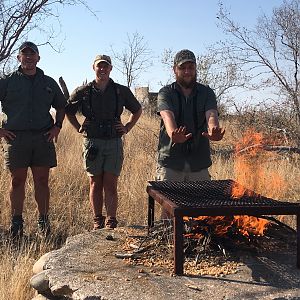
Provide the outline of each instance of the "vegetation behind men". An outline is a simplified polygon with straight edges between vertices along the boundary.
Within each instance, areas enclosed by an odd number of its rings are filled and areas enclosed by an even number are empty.
[[[34,183],[35,197],[39,214],[38,225],[39,232],[43,235],[48,235],[50,232],[50,226],[48,216],[50,192],[48,183],[49,179],[49,170],[57,165],[56,154],[53,140],[56,142],[63,122],[66,101],[57,83],[50,77],[45,75],[41,69],[37,68],[37,64],[40,59],[38,47],[33,42],[25,42],[20,46],[17,58],[20,63],[19,69],[0,80],[0,99],[4,116],[0,130],[0,135],[3,145],[5,166],[10,171],[11,179],[10,195],[12,219],[10,233],[12,237],[22,236],[23,232],[23,218],[22,216],[25,197],[25,185],[28,168],[31,168]],[[50,113],[51,106],[56,110],[55,123]]]
[[[89,197],[94,216],[94,229],[100,229],[104,227],[111,228],[116,228],[118,222],[116,216],[118,203],[117,186],[118,178],[122,169],[123,159],[123,146],[121,137],[129,132],[137,122],[141,114],[142,110],[141,106],[130,90],[130,89],[122,85],[116,83],[109,77],[112,70],[112,65],[110,57],[106,55],[97,55],[93,63],[93,69],[95,72],[95,80],[87,84],[77,88],[71,95],[66,108],[67,117],[77,132],[83,135],[83,150],[84,166],[90,181],[90,192]],[[123,125],[120,118],[123,111],[124,107],[131,112],[127,123]],[[75,115],[80,110],[85,118],[81,125]],[[103,216],[103,202],[105,205],[107,216]]]
[[[159,91],[158,98],[158,112],[162,119],[160,128],[160,132],[158,148],[158,159],[157,180],[180,181],[210,180],[210,175],[208,169],[212,163],[210,156],[210,148],[209,141],[219,141],[223,138],[224,132],[219,125],[216,97],[212,89],[206,86],[196,82],[196,59],[194,53],[189,50],[185,49],[178,52],[175,56],[173,70],[175,75],[176,81],[171,84],[164,87]]]

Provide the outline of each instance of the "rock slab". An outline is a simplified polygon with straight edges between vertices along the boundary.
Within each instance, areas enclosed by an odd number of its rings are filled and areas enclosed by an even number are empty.
[[[244,264],[237,273],[222,278],[193,276],[172,276],[167,272],[161,274],[155,273],[152,269],[142,266],[133,266],[125,260],[116,258],[126,237],[124,231],[120,230],[102,230],[81,234],[68,239],[64,247],[46,254],[34,265],[34,275],[31,280],[31,285],[46,296],[42,299],[107,300],[160,300],[189,299],[187,300],[208,299],[281,299],[300,300],[300,271],[296,267],[296,249],[291,253],[279,253],[276,258],[247,256],[244,260]]]

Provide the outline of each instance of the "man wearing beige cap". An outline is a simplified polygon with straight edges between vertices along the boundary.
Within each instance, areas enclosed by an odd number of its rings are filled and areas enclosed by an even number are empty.
[[[171,84],[164,87],[159,91],[158,98],[157,110],[162,119],[160,130],[158,150],[158,157],[157,180],[180,181],[187,181],[210,180],[210,176],[208,169],[212,163],[210,156],[210,148],[209,141],[218,141],[222,139],[225,131],[219,126],[216,97],[212,89],[196,81],[196,58],[193,52],[187,49],[184,49],[175,54],[173,70],[175,75],[176,81]]]
[[[94,229],[100,229],[104,227],[114,229],[118,224],[116,217],[118,201],[117,190],[117,182],[122,168],[123,158],[123,151],[122,136],[129,133],[138,120],[142,112],[141,106],[128,87],[116,83],[109,77],[112,70],[112,63],[110,57],[102,54],[96,56],[93,62],[93,69],[95,73],[95,80],[74,90],[69,99],[66,109],[66,114],[68,119],[75,129],[79,133],[83,136],[83,148],[84,166],[90,181],[90,201],[94,216]],[[129,118],[125,124],[122,123],[120,118],[124,108],[131,112]],[[81,125],[76,116],[77,111],[81,111],[85,119]],[[102,212],[104,202],[107,216],[105,217]]]

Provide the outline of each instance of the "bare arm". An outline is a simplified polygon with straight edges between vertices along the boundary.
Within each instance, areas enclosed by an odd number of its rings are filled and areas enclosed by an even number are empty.
[[[209,139],[209,140],[214,141],[219,141],[223,138],[225,131],[225,130],[220,127],[218,118],[218,114],[217,110],[213,109],[206,111],[206,118],[208,126],[208,133],[204,132],[201,134]]]
[[[124,125],[120,122],[118,122],[115,126],[119,134],[123,135],[129,132],[134,126],[137,122],[140,117],[142,112],[142,108],[141,107],[138,111],[130,115],[128,119],[126,124]]]
[[[62,124],[65,116],[65,109],[63,108],[59,109],[58,110],[57,108],[56,113],[55,121]]]
[[[127,132],[129,132],[134,126],[136,124],[142,113],[142,108],[141,108],[135,113],[130,115],[129,119],[128,119],[126,124],[125,125]]]
[[[168,110],[164,110],[160,112],[160,114],[163,120],[164,124],[166,128],[167,133],[170,138],[172,138],[172,134],[177,127],[177,125],[175,121],[174,113],[172,111]]]
[[[48,134],[48,140],[49,142],[53,140],[56,142],[57,142],[59,133],[60,133],[61,128],[65,115],[65,109],[63,108],[59,108],[61,109],[56,109],[55,123],[59,124],[56,127],[55,125],[51,128],[50,128],[46,134],[47,136]]]
[[[183,143],[193,136],[192,135],[191,133],[186,133],[186,127],[181,125],[178,129],[176,123],[174,114],[172,111],[168,110],[164,110],[160,112],[161,116],[165,125],[168,136],[169,136],[173,143]]]

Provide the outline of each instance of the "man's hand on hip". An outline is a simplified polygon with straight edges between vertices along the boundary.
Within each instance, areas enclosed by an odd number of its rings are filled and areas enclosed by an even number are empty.
[[[60,133],[60,128],[54,125],[45,135],[49,136],[48,137],[48,142],[50,142],[54,140],[55,144],[57,142],[59,133]]]
[[[7,141],[13,140],[16,136],[14,133],[10,131],[3,128],[0,128],[0,138],[4,138]]]

